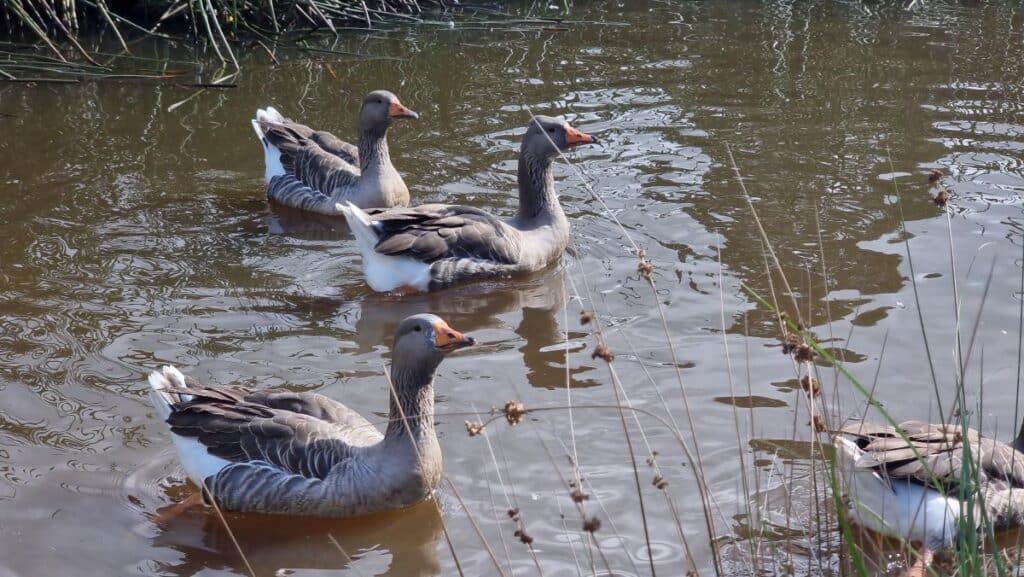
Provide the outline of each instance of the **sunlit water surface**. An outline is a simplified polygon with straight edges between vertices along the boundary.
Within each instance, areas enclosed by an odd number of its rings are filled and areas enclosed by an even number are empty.
[[[814,558],[815,539],[773,525],[805,526],[811,498],[808,419],[770,311],[740,287],[785,298],[778,274],[769,285],[764,248],[729,161],[730,149],[805,318],[862,382],[899,418],[938,418],[935,386],[947,412],[954,396],[954,277],[960,298],[970,406],[986,431],[1008,437],[1015,431],[1024,169],[1024,22],[1017,4],[929,3],[924,11],[869,13],[856,4],[600,2],[573,8],[569,30],[506,31],[423,26],[345,36],[325,47],[387,58],[365,59],[280,49],[278,66],[260,49],[247,54],[237,88],[203,93],[170,111],[193,92],[174,83],[102,82],[71,85],[0,84],[0,505],[0,575],[234,575],[248,572],[218,518],[193,512],[158,526],[153,513],[188,494],[166,430],[146,400],[145,374],[170,362],[203,381],[326,393],[379,420],[386,409],[384,370],[394,327],[407,314],[432,310],[482,343],[444,362],[437,381],[439,428],[448,478],[433,503],[395,514],[346,522],[227,517],[257,574],[454,575],[495,575],[491,552],[505,571],[537,571],[506,512],[518,506],[544,576],[567,576],[606,570],[569,496],[569,454],[575,455],[592,498],[583,505],[604,522],[594,537],[617,575],[648,574],[648,556],[632,467],[618,411],[584,408],[533,413],[514,429],[500,419],[487,426],[488,438],[467,436],[463,423],[517,398],[528,407],[554,407],[572,404],[609,406],[619,401],[604,361],[591,359],[593,325],[580,325],[580,308],[596,309],[629,401],[664,418],[666,405],[701,460],[714,500],[713,523],[730,573],[750,569],[745,512],[752,508],[773,524],[759,529],[794,542],[762,553],[780,565],[837,567],[835,559]],[[570,154],[582,178],[561,162],[556,171],[561,198],[573,225],[573,243],[561,266],[532,278],[464,287],[436,295],[401,299],[372,295],[361,280],[358,255],[342,224],[269,208],[264,200],[262,155],[248,122],[256,108],[272,103],[287,114],[350,138],[361,95],[383,86],[422,116],[391,131],[392,154],[417,202],[452,201],[509,214],[515,209],[515,155],[528,112],[562,115],[603,142]],[[631,423],[654,560],[662,574],[683,574],[687,557],[665,497],[652,485],[646,442],[654,449],[699,571],[710,574],[713,559],[692,471],[671,432],[653,417],[641,416],[645,440]],[[585,186],[590,185],[655,265],[656,298],[638,270],[627,239]],[[954,195],[948,216],[932,203],[926,174],[937,167]],[[863,400],[841,380],[835,419],[862,416]],[[665,338],[659,302],[676,348],[675,362]],[[822,377],[831,399],[834,376],[826,367]],[[677,367],[696,431],[691,433]],[[926,328],[934,384],[919,317]]]

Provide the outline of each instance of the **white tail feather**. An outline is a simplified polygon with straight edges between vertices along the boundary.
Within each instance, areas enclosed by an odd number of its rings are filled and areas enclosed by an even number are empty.
[[[151,388],[150,400],[164,421],[171,415],[171,404],[177,402],[179,398],[183,400],[189,400],[191,396],[167,392],[169,388],[183,389],[187,387],[184,375],[173,366],[164,366],[161,371],[154,371],[147,377]]]
[[[419,290],[428,290],[430,282],[430,264],[409,257],[385,255],[378,253],[375,248],[380,239],[369,215],[364,211],[350,202],[338,205],[356,239],[362,258],[362,268],[368,285],[377,292],[386,292],[405,287],[412,287]]]
[[[231,463],[223,459],[209,454],[205,446],[196,439],[183,437],[172,432],[171,436],[177,450],[181,463],[187,474],[197,485],[203,486],[206,479]],[[170,392],[166,389],[188,389],[185,377],[179,370],[172,366],[164,366],[161,371],[154,371],[147,377],[151,387],[150,398],[161,419],[165,421],[170,417],[173,403],[192,400],[192,395]]]
[[[264,148],[265,158],[265,181],[268,182],[275,176],[285,175],[285,170],[281,161],[281,154],[279,149],[268,141],[263,130],[260,125],[260,121],[276,123],[284,123],[285,119],[282,114],[272,107],[268,107],[265,109],[257,109],[256,118],[251,121],[253,127]]]

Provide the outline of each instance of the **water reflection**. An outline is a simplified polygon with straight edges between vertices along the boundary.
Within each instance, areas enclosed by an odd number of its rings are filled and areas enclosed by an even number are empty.
[[[432,576],[440,574],[439,547],[443,532],[440,514],[435,502],[429,501],[404,510],[343,520],[305,519],[255,515],[227,514],[225,518],[235,539],[258,576],[278,576],[285,569],[349,570],[355,574],[400,577]],[[164,522],[152,540],[153,547],[173,549],[181,553],[180,560],[164,564],[163,569],[170,574],[184,576],[195,575],[211,568],[228,569],[244,574],[248,571],[223,523],[212,510],[196,509]]]

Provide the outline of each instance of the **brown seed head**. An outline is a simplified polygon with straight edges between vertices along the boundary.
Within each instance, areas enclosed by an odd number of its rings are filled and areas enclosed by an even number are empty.
[[[591,517],[584,517],[582,529],[590,533],[598,531],[601,527],[601,520],[596,516]]]
[[[580,322],[582,325],[586,325],[593,321],[595,317],[594,313],[590,311],[581,311]]]
[[[597,346],[594,350],[591,356],[593,360],[594,359],[600,358],[610,363],[610,362],[614,361],[615,355],[611,351],[606,345],[602,343]]]
[[[951,197],[951,193],[947,189],[943,188],[936,195],[933,199],[933,201],[937,206],[941,207],[945,207],[948,203]]]
[[[787,332],[783,345],[783,354],[790,354],[803,343],[803,339],[799,333]]]
[[[484,431],[485,427],[483,423],[479,422],[472,422],[467,420],[465,423],[466,430],[471,438],[480,434]]]
[[[668,486],[668,482],[659,474],[656,474],[652,480],[652,484],[658,489],[663,489]]]
[[[929,174],[928,178],[928,182],[932,184],[938,182],[942,178],[943,174],[941,170],[937,169],[933,169]]]
[[[590,495],[584,492],[578,488],[573,488],[570,493],[572,500],[576,503],[581,503],[584,501],[589,500]]]
[[[654,267],[651,261],[641,260],[638,266],[638,270],[642,275],[646,279],[650,281]]]
[[[524,529],[518,529],[514,532],[514,536],[519,538],[522,543],[529,545],[535,540],[526,533]]]
[[[801,344],[794,350],[794,357],[796,361],[800,363],[813,361],[815,354],[813,348],[806,344]]]
[[[509,518],[514,520],[518,520],[519,510],[518,508],[510,508],[507,512]]]
[[[812,419],[814,431],[818,433],[824,433],[827,429],[824,420],[821,415],[815,414]]]
[[[802,389],[810,395],[815,397],[821,394],[821,390],[820,383],[817,379],[805,374],[805,376],[800,380]]]
[[[522,402],[511,400],[505,404],[503,412],[504,412],[506,419],[511,426],[515,426],[521,422],[522,418],[527,412]]]

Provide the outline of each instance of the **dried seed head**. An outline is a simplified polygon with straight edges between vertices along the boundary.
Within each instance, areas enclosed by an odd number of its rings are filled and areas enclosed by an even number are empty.
[[[796,361],[800,363],[813,361],[815,354],[813,348],[806,344],[801,344],[794,350],[794,357]]]
[[[511,400],[505,404],[503,412],[509,425],[514,426],[520,423],[527,411],[522,402]]]
[[[518,508],[510,508],[507,512],[509,518],[514,520],[518,520],[519,510]]]
[[[803,339],[799,333],[787,332],[782,348],[783,354],[789,354],[796,350],[799,346],[803,344]]]
[[[594,350],[591,356],[593,360],[594,359],[600,358],[610,363],[610,362],[614,361],[615,356],[607,346],[602,343],[597,346]]]
[[[815,414],[812,419],[814,431],[818,433],[824,433],[827,429],[824,420],[821,415]]]
[[[471,438],[480,434],[484,431],[485,427],[484,423],[478,422],[472,422],[467,420],[465,423],[466,430]]]
[[[572,500],[576,503],[581,503],[584,501],[589,500],[590,495],[584,492],[578,488],[573,488],[570,493]]]
[[[821,394],[821,389],[820,382],[816,379],[806,374],[800,381],[802,389],[810,395],[815,397]]]
[[[590,311],[581,311],[580,322],[582,325],[586,325],[593,321],[595,317],[594,313]]]
[[[936,195],[933,199],[933,201],[937,206],[941,207],[945,207],[948,203],[951,197],[951,193],[943,187]]]
[[[651,261],[641,260],[638,266],[638,270],[642,275],[646,279],[650,281],[654,267]]]
[[[646,459],[646,464],[647,462],[648,466],[653,466],[659,453],[656,451],[652,451],[650,456]]]
[[[658,489],[663,489],[668,486],[668,482],[659,474],[658,474],[653,477],[652,484]]]
[[[591,517],[584,517],[582,529],[585,531],[591,533],[598,531],[601,527],[601,520],[596,516]]]
[[[639,249],[637,255],[639,259],[644,260],[646,256],[646,251],[643,249]]]
[[[937,169],[933,169],[929,174],[928,179],[929,183],[933,184],[937,182],[942,178],[943,174],[941,170]]]
[[[524,529],[518,529],[514,532],[514,536],[519,538],[522,543],[528,545],[532,544],[534,540],[531,536],[526,533]]]

